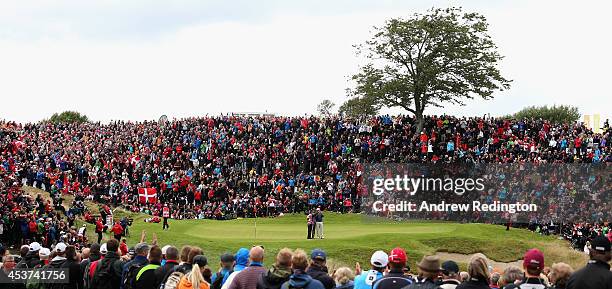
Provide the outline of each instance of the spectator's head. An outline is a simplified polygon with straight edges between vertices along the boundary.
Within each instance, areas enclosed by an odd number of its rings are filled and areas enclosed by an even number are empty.
[[[80,260],[78,260],[79,258],[77,252],[76,247],[72,245],[70,245],[66,247],[65,252],[65,256],[67,260],[70,260],[78,262]]]
[[[146,243],[139,243],[135,245],[134,249],[137,256],[142,256],[147,257],[150,249],[150,246]]]
[[[515,283],[517,281],[522,281],[524,276],[523,271],[518,267],[514,266],[510,266],[505,269],[499,282],[498,283],[500,286],[504,286]]]
[[[83,248],[81,251],[81,259],[88,259],[90,255],[90,248]]]
[[[463,271],[459,273],[459,280],[460,282],[464,282],[468,281],[470,277],[468,273],[469,272]]]
[[[37,242],[34,242],[30,243],[29,247],[29,251],[32,252],[37,252],[43,247]]]
[[[490,281],[490,274],[488,268],[488,261],[482,254],[476,254],[472,256],[468,265],[468,272],[470,279],[474,280],[478,280],[482,281],[483,280],[487,282],[487,285]]]
[[[246,266],[248,265],[250,251],[248,249],[244,248],[240,248],[235,255],[235,266],[234,271],[238,271],[242,269]]]
[[[286,248],[282,248],[277,254],[275,263],[277,267],[282,268],[287,268],[291,267],[291,260],[293,252],[290,249]]]
[[[51,252],[50,251],[48,248],[42,248],[39,252],[39,256],[40,260],[49,260]]]
[[[263,262],[264,256],[264,248],[260,246],[253,246],[250,251],[249,254],[250,257],[249,257],[252,262]]]
[[[66,254],[67,245],[65,243],[61,242],[57,244],[56,244],[53,250],[56,256],[64,257]]]
[[[182,247],[180,255],[180,261],[186,263],[188,260],[188,256],[191,249],[191,246],[186,245]]]
[[[459,271],[460,273],[459,267],[456,262],[452,261],[453,260],[449,260],[444,262],[443,262],[441,266],[442,270],[442,278],[446,280],[448,279],[452,279],[459,280]]]
[[[292,258],[292,269],[294,270],[305,271],[308,266],[308,261],[306,253],[302,250],[298,249],[294,251]]]
[[[170,246],[171,245],[166,245],[162,247],[161,250],[162,254],[162,258],[166,259],[166,256],[167,250]]]
[[[388,263],[389,257],[384,251],[379,251],[374,252],[371,257],[370,262],[372,269],[381,272],[385,269]]]
[[[179,256],[179,252],[177,248],[173,246],[169,246],[166,250],[165,255],[165,259],[168,260],[178,260]]]
[[[551,268],[551,270],[548,276],[550,282],[557,288],[565,288],[570,277],[573,273],[573,268],[569,265],[565,263],[554,263]]]
[[[419,275],[425,278],[435,280],[438,276],[441,270],[439,257],[435,256],[431,255],[433,256],[424,256],[421,261],[417,264],[419,271]]]
[[[235,263],[235,259],[234,255],[227,253],[225,253],[220,256],[220,266],[225,269],[230,270],[234,267]]]
[[[14,269],[16,264],[15,263],[14,257],[11,255],[6,255],[2,257],[2,260],[3,264],[2,269],[6,271],[9,271]]]
[[[105,243],[107,251],[108,252],[118,253],[119,246],[119,242],[115,239],[111,239]],[[102,253],[102,249],[101,247],[101,251]]]
[[[543,253],[539,250],[534,248],[527,251],[524,256],[523,261],[523,269],[525,270],[527,277],[534,277],[538,278],[544,268],[544,257]]]
[[[611,245],[610,241],[607,237],[603,236],[596,236],[591,243],[591,249],[589,253],[590,259],[606,263],[610,262],[612,259],[611,249]]]
[[[203,250],[199,247],[194,247],[196,246],[192,247],[191,248],[188,255],[187,262],[189,264],[193,264],[193,260],[195,256],[204,254],[203,253]]]
[[[311,259],[313,264],[320,266],[325,266],[326,262],[326,252],[321,249],[313,249],[311,253]]]
[[[340,286],[345,285],[351,281],[354,280],[354,274],[350,268],[346,267],[341,267],[337,269],[333,275],[333,278],[337,286]]]
[[[26,258],[25,257],[30,250],[30,247],[27,245],[22,245],[20,249],[20,255],[22,258]]]
[[[406,267],[407,257],[406,251],[399,247],[392,249],[391,251],[388,258],[388,266],[392,268],[403,269]]]
[[[192,257],[190,263],[193,264],[192,270],[185,276],[187,280],[192,286],[192,288],[201,288],[200,284],[206,282],[204,277],[202,274],[205,270],[207,261],[205,256],[199,254]],[[193,247],[189,252],[195,252]]]
[[[162,253],[160,247],[155,245],[150,248],[148,255],[148,259],[150,263],[160,263],[162,259]]]
[[[101,246],[99,244],[95,243],[91,245],[89,249],[89,255],[92,256],[99,256],[101,252]]]

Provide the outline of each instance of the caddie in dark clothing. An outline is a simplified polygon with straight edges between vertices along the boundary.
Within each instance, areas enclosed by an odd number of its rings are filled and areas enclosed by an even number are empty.
[[[326,266],[326,254],[323,250],[319,249],[314,249],[311,253],[311,263],[306,272],[309,275],[314,279],[320,281],[324,285],[325,289],[330,289],[335,288],[335,281],[329,276],[327,267]]]
[[[403,274],[406,267],[407,257],[406,253],[403,249],[398,247],[393,249],[390,253],[388,259],[388,264],[390,271],[382,279],[376,280],[373,284],[373,289],[399,289],[407,286],[412,284],[413,280]]]
[[[598,236],[591,242],[590,259],[587,265],[582,269],[574,273],[570,278],[567,285],[567,289],[612,289],[612,274],[609,263],[612,260],[611,247],[610,241],[604,236]]]

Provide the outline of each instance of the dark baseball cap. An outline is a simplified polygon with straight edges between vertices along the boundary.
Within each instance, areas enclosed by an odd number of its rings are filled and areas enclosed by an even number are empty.
[[[457,263],[451,260],[449,260],[442,263],[441,268],[443,269],[443,273],[446,275],[448,275],[454,273],[459,273],[459,267]]]
[[[598,236],[592,240],[591,243],[591,248],[599,252],[610,252],[611,250],[611,245],[610,241],[607,237],[603,236]]]
[[[317,259],[326,260],[326,253],[321,249],[313,249],[311,253],[311,259]]]
[[[220,261],[224,263],[228,263],[236,261],[234,255],[227,253],[225,253],[220,256]]]

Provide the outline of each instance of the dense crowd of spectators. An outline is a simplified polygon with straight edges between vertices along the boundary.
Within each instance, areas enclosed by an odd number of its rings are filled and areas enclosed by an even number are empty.
[[[545,266],[544,254],[538,249],[530,249],[524,255],[521,267],[509,266],[503,269],[493,268],[485,255],[474,254],[467,263],[467,271],[460,271],[459,265],[452,260],[441,261],[437,255],[424,256],[414,269],[409,268],[406,250],[397,247],[387,252],[380,250],[373,253],[370,259],[370,267],[362,269],[358,262],[354,268],[345,267],[327,268],[328,255],[323,249],[313,249],[308,256],[302,249],[293,250],[286,248],[279,250],[273,263],[267,269],[264,263],[266,252],[262,246],[253,246],[250,250],[242,247],[234,254],[224,253],[216,260],[209,260],[199,247],[185,246],[180,250],[172,245],[158,246],[155,237],[151,245],[147,244],[143,234],[139,243],[130,250],[123,250],[118,240],[112,239],[101,245],[97,244],[78,250],[75,246],[59,243],[48,249],[35,242],[23,248],[21,256],[6,255],[2,251],[3,262],[0,266],[0,279],[3,288],[12,289],[26,288],[123,289],[144,288],[159,289],[282,289],[294,288],[317,289],[424,289],[548,289],[608,289],[612,288],[612,274],[609,263],[612,259],[610,242],[605,236],[598,236],[593,240],[588,264],[577,272],[567,263],[555,263],[549,267]],[[11,279],[12,271],[25,268],[35,270],[62,269],[68,271],[63,284],[47,284],[36,273],[21,282]]]

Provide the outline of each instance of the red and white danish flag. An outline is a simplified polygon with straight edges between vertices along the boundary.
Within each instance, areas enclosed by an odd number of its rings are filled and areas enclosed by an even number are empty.
[[[140,188],[138,189],[139,201],[141,203],[157,203],[157,192],[155,188]]]

